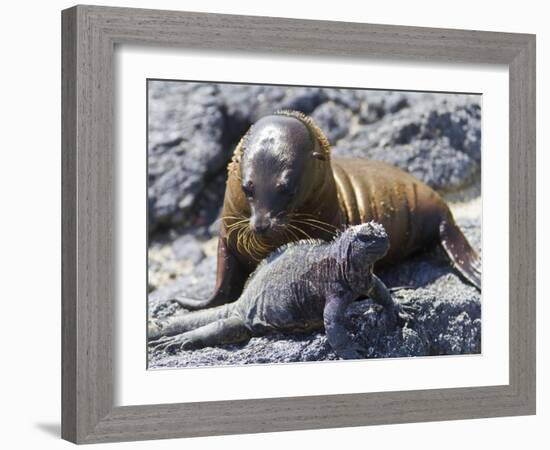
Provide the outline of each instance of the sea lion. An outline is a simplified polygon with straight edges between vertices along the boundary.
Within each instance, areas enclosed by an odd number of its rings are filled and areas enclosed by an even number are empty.
[[[173,299],[187,309],[201,309],[235,301],[240,295],[247,278],[261,260],[281,245],[305,238],[331,240],[337,232],[351,225],[374,221],[382,224],[389,236],[390,248],[386,256],[377,263],[377,267],[399,262],[416,251],[439,242],[460,274],[473,285],[481,290],[481,265],[479,257],[455,223],[450,209],[437,192],[410,174],[383,162],[365,159],[331,159],[330,144],[320,128],[307,116],[298,111],[283,110],[262,118],[250,127],[238,144],[229,164],[218,245],[217,276],[215,291],[209,299],[197,300],[180,297]]]

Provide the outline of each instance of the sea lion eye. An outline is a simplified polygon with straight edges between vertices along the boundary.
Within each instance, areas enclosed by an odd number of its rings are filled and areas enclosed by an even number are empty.
[[[312,156],[317,159],[323,161],[327,160],[326,159],[325,155],[322,152],[316,151],[312,153]]]
[[[279,183],[276,185],[276,189],[279,194],[284,195],[289,195],[291,192],[290,185],[287,183]]]
[[[250,181],[242,185],[242,190],[245,195],[250,198],[252,198],[254,194],[254,186],[252,182]]]

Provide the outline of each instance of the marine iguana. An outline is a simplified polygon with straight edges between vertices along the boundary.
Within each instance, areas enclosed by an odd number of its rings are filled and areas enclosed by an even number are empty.
[[[374,222],[351,226],[330,242],[319,240],[304,240],[282,246],[261,262],[248,280],[242,294],[236,302],[208,309],[182,314],[163,320],[150,320],[148,327],[149,344],[154,348],[171,352],[246,341],[253,336],[259,336],[275,332],[289,333],[306,332],[325,328],[328,341],[336,353],[345,360],[361,358],[346,330],[345,311],[352,302],[361,296],[369,296],[387,310],[393,324],[401,324],[409,318],[403,307],[394,301],[382,281],[372,272],[373,264],[387,253],[390,243],[383,226]]]

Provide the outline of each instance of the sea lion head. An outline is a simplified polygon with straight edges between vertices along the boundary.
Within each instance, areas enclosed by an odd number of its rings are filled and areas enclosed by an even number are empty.
[[[304,200],[310,190],[315,188],[309,175],[314,172],[312,165],[325,160],[326,156],[321,150],[317,141],[305,122],[299,119],[305,117],[293,112],[287,114],[283,113],[267,116],[257,121],[249,130],[243,143],[243,152],[240,161],[240,172],[241,188],[247,200],[250,210],[249,228],[256,234],[268,236],[284,229],[292,213]]]

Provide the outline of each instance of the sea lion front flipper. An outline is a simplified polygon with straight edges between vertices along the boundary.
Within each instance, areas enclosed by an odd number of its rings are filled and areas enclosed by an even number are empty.
[[[440,224],[439,229],[441,244],[454,266],[465,279],[481,291],[481,261],[479,255],[471,246],[459,227],[451,220],[443,220]]]
[[[345,311],[353,300],[350,295],[345,294],[341,297],[335,294],[327,297],[323,313],[325,330],[327,338],[331,346],[338,356],[344,359],[362,359],[363,357],[356,349],[347,331],[345,316]]]
[[[169,300],[178,304],[185,309],[190,310],[196,310],[214,307],[235,301],[240,295],[250,271],[244,267],[227,247],[225,239],[219,238],[218,242],[217,261],[217,274],[216,285],[213,293],[210,298],[202,300],[189,298],[184,296],[177,296]]]

